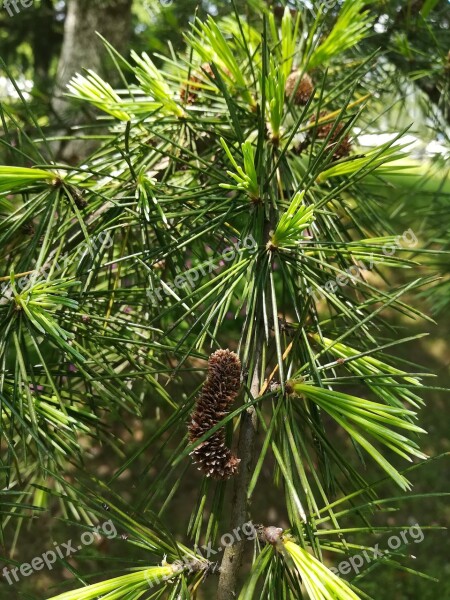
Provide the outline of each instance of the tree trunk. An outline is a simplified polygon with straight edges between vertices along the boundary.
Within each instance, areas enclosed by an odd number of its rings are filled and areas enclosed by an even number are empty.
[[[68,0],[64,32],[64,39],[58,67],[53,103],[53,109],[61,122],[66,123],[70,121],[70,125],[79,124],[83,118],[76,115],[79,111],[79,106],[74,107],[64,96],[67,91],[66,85],[74,75],[84,69],[91,69],[110,80],[116,76],[108,61],[108,56],[103,44],[97,33],[101,34],[112,46],[122,53],[127,51],[131,33],[131,12],[132,0]],[[63,151],[61,157],[72,162],[76,158],[74,148],[77,144],[70,143]]]

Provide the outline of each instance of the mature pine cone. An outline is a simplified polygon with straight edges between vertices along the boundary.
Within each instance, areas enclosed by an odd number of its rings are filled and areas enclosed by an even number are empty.
[[[314,92],[314,86],[311,77],[305,73],[300,80],[300,72],[297,70],[293,70],[287,79],[285,86],[285,93],[287,97],[293,96],[293,103],[300,105],[306,105]]]
[[[190,443],[194,442],[206,433],[228,414],[228,410],[239,392],[240,384],[241,363],[237,355],[229,350],[218,350],[210,356],[208,363],[208,376],[197,401],[195,409],[191,416],[191,422],[188,427]],[[191,453],[194,461],[207,476],[219,479],[227,479],[236,472],[240,461],[225,445],[225,431],[222,427],[202,443]]]

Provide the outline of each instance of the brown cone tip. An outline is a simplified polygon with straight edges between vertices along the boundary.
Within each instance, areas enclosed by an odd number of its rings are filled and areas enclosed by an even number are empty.
[[[208,375],[191,416],[191,421],[188,427],[189,441],[193,443],[206,433],[228,414],[228,410],[238,394],[240,386],[241,364],[237,355],[229,350],[218,350],[210,356],[208,363]],[[193,459],[199,466],[199,470],[203,471],[208,477],[219,479],[227,479],[236,473],[240,461],[225,444],[225,428],[220,428],[192,452]]]
[[[287,79],[285,86],[285,92],[286,96],[291,97],[294,103],[300,105],[306,105],[314,92],[314,86],[311,77],[305,73],[300,80],[301,73],[297,70],[293,70]]]

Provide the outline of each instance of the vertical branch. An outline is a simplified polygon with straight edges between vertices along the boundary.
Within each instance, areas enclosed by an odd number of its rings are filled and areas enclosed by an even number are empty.
[[[238,448],[238,455],[241,460],[237,477],[235,478],[230,526],[231,533],[248,521],[248,492],[254,464],[254,449],[257,431],[257,416],[255,406],[250,406],[242,413],[240,434]],[[234,600],[236,596],[236,586],[245,543],[245,539],[239,539],[234,545],[226,547],[221,565],[217,600]],[[259,397],[264,369],[262,358],[263,354],[264,334],[263,305],[264,299],[263,294],[257,301],[259,305],[256,312],[256,331],[254,335],[254,346],[250,393],[253,398]],[[274,211],[270,206],[269,217],[265,223],[263,235],[263,248],[269,238],[274,219]],[[262,267],[262,262],[266,259],[264,254],[259,258],[256,270]]]
[[[242,413],[240,434],[238,448],[238,455],[241,460],[238,473],[235,480],[232,502],[232,509],[230,531],[241,527],[248,520],[247,501],[247,491],[251,480],[254,458],[254,449],[257,430],[257,417],[255,407],[251,406]],[[226,547],[221,565],[217,600],[233,600],[236,596],[235,589],[245,543],[245,539],[240,539],[234,545]],[[258,342],[252,376],[251,391],[252,398],[256,398],[259,393],[260,387],[261,359],[262,353],[261,344]],[[256,336],[257,342],[261,341],[260,336]]]
[[[255,406],[250,406],[242,415],[238,454],[241,459],[240,469],[235,484],[232,503],[232,511],[230,527],[231,532],[240,527],[248,520],[248,491],[251,479],[254,461],[254,449],[257,431],[257,416]],[[225,549],[221,567],[217,596],[218,600],[233,600],[236,596],[236,589],[238,574],[241,565],[245,540],[239,539],[236,544]],[[267,22],[264,16],[263,46],[262,51],[263,62],[262,77],[263,82],[261,104],[258,111],[259,119],[259,127],[257,161],[258,177],[262,197],[263,191],[269,183],[265,177],[266,166],[263,161],[265,154],[263,147],[266,137],[266,89],[265,85],[268,69]],[[264,296],[263,293],[256,308],[256,331],[254,337],[255,342],[253,367],[250,392],[254,399],[259,395],[261,386],[260,378],[264,376],[264,369],[262,364],[264,336]],[[264,249],[270,236],[276,215],[272,202],[261,206],[265,219],[264,228],[262,234]],[[264,255],[258,257],[256,268],[258,271],[264,260]]]

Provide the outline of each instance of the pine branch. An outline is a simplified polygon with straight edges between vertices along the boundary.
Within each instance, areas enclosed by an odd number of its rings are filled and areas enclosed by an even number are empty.
[[[241,427],[238,448],[238,455],[241,459],[239,471],[235,481],[232,503],[232,511],[229,532],[239,528],[248,520],[248,492],[253,472],[254,460],[254,449],[257,432],[257,414],[255,406],[252,406],[242,413]],[[221,571],[218,588],[217,600],[233,600],[236,596],[236,586],[246,539],[241,539],[231,546],[226,547],[221,565]],[[250,391],[251,399],[255,399],[260,394],[261,384],[261,376],[264,370],[262,359],[263,354],[262,349],[265,341],[263,316],[262,312],[263,306],[261,301],[259,307],[260,313],[257,317],[257,330],[254,337],[253,365],[252,370]],[[270,217],[265,224],[263,237],[265,244],[269,241],[275,220],[273,209],[270,209]],[[258,262],[266,259],[264,254],[258,258]],[[257,272],[258,265],[254,268]]]
[[[257,416],[255,407],[251,406],[242,413],[238,452],[241,461],[238,474],[235,481],[232,503],[232,511],[229,531],[241,527],[248,519],[248,501],[247,494],[253,470],[254,456],[254,449],[257,432]],[[226,547],[222,561],[217,596],[218,600],[233,600],[236,596],[236,585],[246,539],[242,539],[231,546]],[[260,389],[260,378],[262,347],[259,343],[256,352],[250,392],[252,398],[256,398]],[[261,335],[258,341],[262,342]]]

